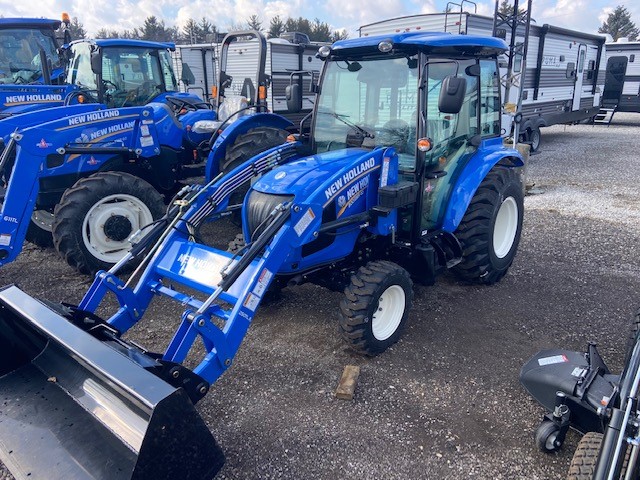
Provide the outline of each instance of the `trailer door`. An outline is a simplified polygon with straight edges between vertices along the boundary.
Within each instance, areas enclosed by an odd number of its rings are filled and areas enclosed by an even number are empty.
[[[584,73],[584,69],[586,56],[586,52],[587,48],[585,44],[580,44],[579,46],[577,62],[576,73],[573,96],[572,110],[576,111],[580,109],[580,105],[581,101],[583,87]]]
[[[603,106],[607,106],[612,107],[618,105],[622,94],[626,74],[628,59],[626,56],[613,56],[608,59],[607,63],[603,96]]]

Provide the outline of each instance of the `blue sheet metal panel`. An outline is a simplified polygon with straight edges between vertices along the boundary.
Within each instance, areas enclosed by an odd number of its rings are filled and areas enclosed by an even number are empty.
[[[221,270],[227,266],[231,267],[237,263],[237,259],[230,263],[234,254],[203,245],[184,241],[175,241],[164,250],[156,268],[159,274],[165,277],[176,281],[184,285],[209,294],[213,292],[222,278]],[[238,296],[242,291],[243,286],[253,274],[259,261],[254,260],[249,268],[247,268],[231,288],[221,295],[222,299],[233,304],[238,301]]]
[[[484,140],[476,152],[471,158],[461,173],[451,191],[450,199],[442,223],[442,229],[448,232],[455,232],[480,184],[492,168],[504,158],[508,156],[516,159],[519,167],[524,164],[520,153],[515,150],[503,148],[503,138],[497,137]]]
[[[347,54],[349,49],[357,49],[365,47],[376,47],[382,41],[391,41],[394,45],[411,46],[421,48],[429,48],[434,49],[456,47],[473,47],[494,50],[494,53],[501,53],[509,49],[503,40],[493,37],[474,35],[452,35],[447,33],[425,32],[419,33],[409,33],[390,35],[383,35],[338,41],[332,45],[332,52],[336,54]]]

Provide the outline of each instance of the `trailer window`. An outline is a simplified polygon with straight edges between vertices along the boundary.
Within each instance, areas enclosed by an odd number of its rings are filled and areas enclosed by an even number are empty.
[[[480,60],[480,133],[484,136],[491,136],[500,135],[500,117],[501,113],[499,83],[499,74],[495,60]]]
[[[585,61],[585,57],[586,53],[585,50],[580,50],[579,56],[578,69],[578,73],[583,73],[584,65]]]

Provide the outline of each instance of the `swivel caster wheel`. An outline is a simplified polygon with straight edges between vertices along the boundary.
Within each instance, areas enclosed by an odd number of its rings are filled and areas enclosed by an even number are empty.
[[[535,433],[535,442],[537,446],[542,452],[548,453],[557,452],[561,447],[564,441],[559,438],[560,430],[560,426],[553,422],[548,420],[545,420],[540,424]]]

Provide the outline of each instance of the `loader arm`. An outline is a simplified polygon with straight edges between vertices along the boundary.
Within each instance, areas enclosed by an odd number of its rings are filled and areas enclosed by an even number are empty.
[[[118,154],[125,158],[152,157],[159,153],[159,140],[152,119],[152,109],[144,107],[134,107],[115,110],[88,111],[15,132],[0,157],[0,170],[7,170],[14,155],[12,171],[4,173],[7,184],[0,219],[0,266],[13,261],[22,250],[22,246],[39,191],[39,178],[61,175],[88,175],[98,170],[103,160]]]

